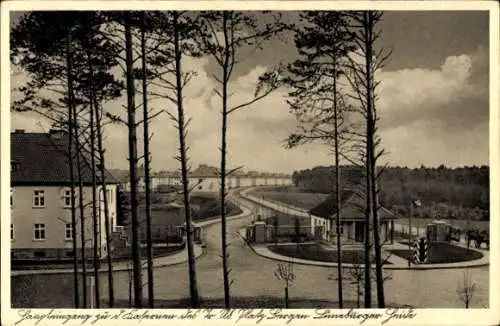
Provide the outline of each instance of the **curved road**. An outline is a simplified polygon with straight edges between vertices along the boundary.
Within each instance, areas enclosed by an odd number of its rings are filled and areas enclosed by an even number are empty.
[[[386,282],[386,301],[409,305],[420,308],[459,308],[464,307],[457,294],[457,286],[463,279],[463,270],[434,270],[391,271],[392,279]],[[277,262],[256,255],[240,237],[237,231],[252,221],[253,216],[228,221],[229,263],[231,270],[231,278],[235,280],[231,287],[231,296],[283,296],[283,288],[273,275]],[[200,296],[207,298],[223,298],[222,261],[220,257],[221,250],[220,235],[220,224],[218,223],[203,228],[202,235],[206,246],[204,255],[196,260],[196,269]],[[329,276],[335,273],[335,268],[295,265],[296,282],[290,290],[290,297],[330,300],[336,300],[336,281],[328,280]],[[155,299],[179,299],[189,296],[188,268],[186,264],[155,268]],[[470,270],[477,289],[471,304],[473,307],[488,307],[489,270],[487,266]],[[128,272],[118,272],[116,276],[116,298],[128,300]],[[346,279],[344,299],[356,300],[355,290]],[[254,206],[247,200],[240,197],[237,200],[244,204]]]

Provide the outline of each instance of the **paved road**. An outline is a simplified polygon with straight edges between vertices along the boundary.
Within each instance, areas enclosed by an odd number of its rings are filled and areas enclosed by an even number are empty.
[[[423,308],[460,308],[464,306],[459,300],[456,292],[458,283],[463,280],[463,270],[448,270],[432,271],[391,271],[392,279],[386,282],[386,301]],[[276,267],[277,262],[256,255],[240,238],[237,231],[252,220],[253,216],[228,221],[228,229],[230,264],[233,281],[231,296],[283,296],[282,286],[274,277],[273,272]],[[209,298],[223,298],[221,262],[220,224],[213,224],[203,229],[203,236],[206,247],[206,253],[196,261],[200,295]],[[324,300],[336,300],[336,281],[329,281],[328,277],[334,273],[337,268],[295,265],[296,282],[290,291],[290,296]],[[60,279],[61,285],[60,290],[44,284],[54,284],[54,275],[34,276],[30,276],[17,284],[13,289],[17,302],[22,306],[24,301],[29,306],[43,307],[48,303],[53,301],[63,305],[62,301],[47,299],[45,294],[50,292],[52,297],[57,296],[59,291],[66,305],[71,293],[63,293],[71,288],[71,278]],[[187,263],[155,269],[155,298],[160,299],[179,299],[188,297],[189,293]],[[488,305],[489,267],[471,269],[472,277],[477,289],[471,304],[472,307],[484,307]],[[127,272],[116,272],[115,281],[116,299],[128,300],[129,281]],[[345,299],[355,300],[354,289],[345,281]],[[104,296],[106,291],[106,277],[101,277],[100,283]],[[251,205],[245,200],[239,201]]]
[[[386,282],[386,294],[387,302],[395,302],[423,308],[458,308],[463,307],[457,296],[457,285],[463,278],[462,270],[442,270],[438,271],[391,271],[392,279]],[[230,259],[230,266],[234,281],[231,292],[232,296],[282,296],[283,292],[282,286],[272,275],[277,262],[256,255],[246,245],[237,234],[237,230],[251,222],[253,216],[228,222],[228,235]],[[200,296],[210,298],[223,297],[221,262],[220,224],[215,224],[204,228],[203,235],[206,246],[206,253],[196,261],[196,266]],[[329,281],[328,277],[335,272],[335,268],[295,265],[296,283],[290,291],[290,296],[312,298],[310,299],[336,300],[336,281]],[[188,296],[189,292],[187,263],[173,266],[159,268],[155,270],[155,297],[159,299],[176,299]],[[477,284],[477,290],[472,303],[472,307],[483,307],[488,305],[488,267],[472,269],[472,278]],[[128,284],[127,273],[118,272],[116,280],[117,286],[117,298],[128,299]],[[345,298],[355,300],[354,288],[346,284],[345,289]],[[239,199],[243,204],[252,205],[246,200]]]

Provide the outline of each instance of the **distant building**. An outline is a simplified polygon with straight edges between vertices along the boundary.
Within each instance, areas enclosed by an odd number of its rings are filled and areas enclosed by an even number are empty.
[[[365,202],[365,195],[361,191],[351,190],[342,190],[340,194],[341,201],[340,220],[340,234],[342,238],[348,241],[359,242],[363,242],[365,238],[365,216],[364,212]],[[317,206],[309,210],[311,227],[312,232],[321,232],[320,238],[329,240],[336,235],[336,211],[337,203],[335,194],[333,193]],[[378,212],[381,233],[380,237],[382,241],[393,241],[394,221],[398,217],[386,208],[381,207]]]
[[[172,172],[168,171],[160,171],[162,172],[153,173],[151,176],[151,186],[153,190],[158,190],[162,188],[162,187],[171,186],[179,186],[182,184],[182,180],[181,175],[180,173],[176,171]]]
[[[194,188],[193,191],[196,192],[216,192],[220,191],[220,178],[219,169],[215,167],[209,166],[205,164],[201,164],[194,170],[189,174],[189,180],[190,186]],[[227,188],[229,185],[229,179],[227,179],[226,184]]]
[[[131,187],[129,170],[111,169],[110,172],[118,181],[121,186],[122,184],[124,191],[130,192]],[[139,192],[145,192],[145,170],[143,164],[137,167],[137,186]]]
[[[71,214],[70,167],[67,155],[69,137],[64,132],[53,130],[49,133],[26,133],[21,130],[16,130],[11,136],[11,194],[10,198],[11,214],[11,255],[13,259],[68,259],[74,255],[72,244],[73,237],[77,237],[77,257],[81,254],[81,240],[80,215],[78,207],[78,187],[75,187],[77,212],[77,226],[74,230],[71,223]],[[84,201],[85,245],[86,257],[93,257],[93,239],[92,196],[92,187],[91,166],[85,156],[81,154],[82,176]],[[109,225],[112,230],[116,225],[117,211],[116,196],[117,180],[111,175],[107,173],[107,196],[109,211]],[[103,187],[97,186],[99,221],[99,252],[101,257],[105,257],[108,251],[105,240],[105,224],[103,198]]]
[[[292,179],[291,175],[283,174],[261,173],[256,171],[250,171],[245,173],[240,170],[237,170],[226,176],[226,189],[230,189],[246,187],[263,186],[292,185]],[[188,174],[190,187],[193,187],[193,192],[220,192],[220,177],[219,168],[202,164]],[[182,185],[182,179],[179,172],[174,172],[162,171],[152,175],[152,185],[153,189],[161,185]],[[230,171],[231,169],[226,170]]]

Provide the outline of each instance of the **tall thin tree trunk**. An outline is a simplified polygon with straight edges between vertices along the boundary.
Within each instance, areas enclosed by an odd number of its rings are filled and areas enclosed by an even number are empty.
[[[141,256],[138,235],[139,224],[138,219],[137,181],[137,150],[136,127],[135,116],[136,112],[135,97],[135,89],[133,71],[133,57],[131,25],[129,12],[124,12],[125,39],[126,51],[126,73],[127,95],[127,104],[128,118],[127,122],[129,134],[129,163],[131,190],[131,211],[132,251],[134,278],[134,304],[135,308],[142,308],[143,285],[142,283]]]
[[[370,231],[375,229],[377,225],[371,225],[373,222],[374,204],[373,191],[373,168],[372,164],[373,156],[373,148],[374,144],[373,139],[373,109],[371,105],[372,101],[371,78],[372,60],[370,33],[370,12],[366,11],[363,11],[363,40],[365,48],[365,81],[366,110],[366,187],[367,213],[367,236],[368,242],[365,255],[371,260],[370,257],[372,251],[372,247],[370,243],[371,235]],[[365,266],[365,308],[371,308],[371,264]]]
[[[380,227],[380,223],[378,215],[378,190],[376,176],[376,168],[375,166],[376,162],[372,162],[373,166],[372,177],[372,196],[374,204],[373,207],[374,210],[373,215],[373,222],[375,258],[376,270],[377,298],[379,308],[385,308],[384,282],[383,275],[383,271],[381,250]],[[372,157],[374,156],[372,153]]]
[[[145,28],[145,13],[142,11],[141,22],[141,43],[142,69],[143,73],[142,80],[143,104],[143,130],[144,134],[143,138],[144,144],[144,158],[145,180],[146,229],[147,235],[147,262],[148,296],[148,303],[150,308],[154,308],[154,291],[153,268],[152,246],[151,223],[151,195],[150,172],[149,132],[147,88],[146,75],[146,51]]]
[[[286,285],[285,290],[285,308],[288,309],[289,307],[289,290],[288,285]]]
[[[365,289],[364,293],[365,297],[365,308],[372,308],[371,276],[371,231],[371,226],[373,210],[372,207],[373,205],[371,193],[371,154],[372,142],[371,129],[372,125],[371,122],[372,118],[371,117],[372,113],[367,107],[366,112],[366,159],[365,163],[366,173],[366,195],[365,238],[365,275],[364,279],[365,283]],[[363,11],[363,37],[366,45],[367,36],[368,32],[367,27],[367,11]],[[366,53],[365,55],[366,59],[365,66],[365,71],[368,75],[368,72],[371,68],[370,64],[371,62]]]
[[[109,307],[114,307],[114,286],[113,277],[112,258],[110,248],[111,250],[111,238],[109,208],[106,177],[105,158],[104,156],[105,152],[103,145],[102,124],[101,126],[102,109],[99,109],[99,105],[95,95],[95,86],[92,84],[95,111],[96,115],[95,117],[96,123],[99,159],[100,162],[99,167],[100,176],[101,176],[100,182],[103,193],[104,214],[105,224],[105,239],[107,251],[107,258],[106,260],[108,268],[108,295]],[[91,68],[91,74],[93,77],[93,72]],[[101,205],[99,203],[99,210],[101,209]]]
[[[198,292],[193,242],[192,224],[189,193],[189,184],[187,163],[186,142],[186,136],[184,111],[183,107],[181,69],[181,54],[179,30],[178,13],[174,11],[173,14],[174,40],[175,63],[176,75],[176,89],[178,113],[178,122],[179,140],[180,144],[179,148],[180,154],[181,169],[183,192],[183,196],[185,211],[186,233],[188,256],[189,282],[190,288],[191,308],[200,308],[200,301]]]
[[[340,218],[340,209],[341,205],[340,190],[340,177],[339,154],[339,123],[337,99],[337,61],[335,57],[333,70],[334,78],[333,82],[334,84],[334,94],[333,92],[334,99],[334,133],[335,167],[335,182],[336,204],[336,223],[337,245],[337,257],[338,289],[338,294],[339,308],[342,309],[343,307],[343,293],[342,284],[343,280],[342,269],[341,238],[340,231],[340,227],[341,223]],[[334,54],[336,57],[336,49],[334,49]]]
[[[74,138],[76,149],[75,153],[76,157],[77,170],[79,198],[80,226],[81,257],[82,265],[82,296],[83,308],[87,308],[87,282],[86,261],[85,248],[86,250],[85,227],[85,215],[84,192],[82,174],[81,157],[80,153],[81,149],[81,145],[79,139],[79,131],[76,106],[74,107],[72,112],[73,116],[73,120]]]
[[[374,115],[375,106],[373,94],[374,88],[372,65],[373,51],[373,30],[374,26],[373,13],[370,11],[366,13],[366,56],[365,54],[367,78],[366,82],[367,90],[367,109],[369,113],[368,118],[369,127],[368,134],[370,141],[370,158],[369,163],[371,167],[370,171],[372,199],[374,244],[376,272],[377,295],[378,307],[385,308],[384,290],[381,251],[380,232],[380,228],[378,216],[378,200],[377,177],[375,144],[374,139],[376,130],[375,125],[376,121]]]
[[[74,300],[75,308],[79,308],[79,295],[80,297],[78,282],[78,259],[77,250],[76,227],[76,214],[75,191],[75,176],[74,167],[73,144],[73,118],[72,113],[74,109],[73,94],[73,78],[72,80],[73,68],[71,46],[71,35],[69,32],[68,35],[66,53],[67,66],[68,102],[68,136],[69,140],[68,145],[68,151],[70,174],[71,207],[72,242],[73,253],[74,285]]]
[[[114,288],[113,271],[111,251],[111,237],[110,222],[108,200],[105,164],[104,151],[102,140],[102,133],[101,129],[100,118],[95,121],[97,121],[98,141],[98,145],[100,160],[100,164],[101,186],[103,190],[103,195],[105,223],[105,238],[107,250],[107,258],[106,260],[108,268],[108,293],[109,307],[114,307]]]
[[[88,57],[90,89],[90,99],[89,103],[90,115],[90,142],[91,150],[90,148],[91,164],[92,188],[92,209],[93,231],[93,261],[95,284],[95,308],[99,310],[100,304],[99,277],[99,271],[100,255],[99,236],[100,232],[98,223],[97,198],[97,177],[96,173],[95,150],[95,114],[96,109],[93,102],[95,95],[92,90],[93,86],[92,66],[90,53],[88,53]]]
[[[223,274],[224,296],[225,308],[230,309],[230,296],[228,263],[227,242],[227,232],[226,219],[225,200],[226,160],[227,143],[226,142],[228,108],[227,107],[227,93],[229,54],[227,28],[227,12],[224,12],[223,17],[223,30],[225,42],[225,58],[223,68],[223,78],[222,101],[222,120],[221,135],[222,139],[221,150],[221,171],[220,200],[221,230],[222,252]]]

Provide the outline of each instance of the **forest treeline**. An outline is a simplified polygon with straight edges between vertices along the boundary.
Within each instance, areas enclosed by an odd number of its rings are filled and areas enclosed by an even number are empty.
[[[458,219],[489,220],[489,166],[468,166],[456,168],[449,168],[442,165],[436,168],[422,166],[418,168],[396,167],[386,167],[380,177],[380,204],[399,214],[405,215],[409,214],[412,201],[420,200],[423,205],[414,212],[419,216],[432,218],[436,217]],[[292,176],[294,184],[303,191],[322,193],[330,193],[334,188],[335,176],[334,167],[316,167],[308,170],[295,171]],[[362,180],[362,170],[351,166],[342,166],[340,174],[341,183],[346,187],[353,187]]]

